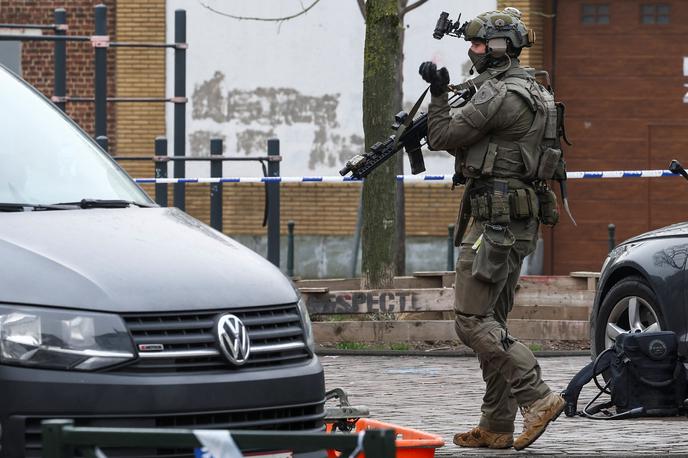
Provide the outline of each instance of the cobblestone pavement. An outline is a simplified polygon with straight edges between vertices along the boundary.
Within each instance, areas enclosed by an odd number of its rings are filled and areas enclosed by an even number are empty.
[[[520,452],[512,450],[461,449],[452,443],[453,434],[458,431],[466,431],[478,423],[484,387],[477,360],[471,357],[428,357],[322,356],[327,388],[341,387],[347,392],[352,405],[364,405],[370,408],[371,418],[442,435],[447,445],[436,452],[436,457],[448,457],[469,454],[492,455],[580,455],[688,454],[688,437],[684,436],[688,423],[685,417],[653,419],[633,419],[613,421],[598,421],[582,418],[568,418],[562,414],[532,446]],[[576,372],[590,361],[587,357],[544,357],[539,359],[545,380],[554,391],[561,391]],[[581,392],[581,402],[585,403],[597,393],[592,382]],[[516,432],[520,432],[522,419],[518,414]]]

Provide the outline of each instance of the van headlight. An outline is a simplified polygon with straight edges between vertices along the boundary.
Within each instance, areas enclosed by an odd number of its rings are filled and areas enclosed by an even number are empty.
[[[311,352],[314,352],[314,348],[315,346],[312,325],[305,302],[301,297],[298,302],[298,307],[303,327],[305,340],[308,347]]]
[[[121,318],[115,315],[100,313],[31,307],[0,305],[0,363],[53,369],[74,370],[95,370],[124,362],[135,357],[133,343]]]

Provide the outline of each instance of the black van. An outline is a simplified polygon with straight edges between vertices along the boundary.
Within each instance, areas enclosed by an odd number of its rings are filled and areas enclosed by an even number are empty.
[[[4,68],[0,66],[0,457],[40,456],[41,421],[50,418],[74,418],[76,426],[313,430],[323,429],[325,395],[323,369],[313,351],[313,336],[306,308],[289,280],[274,266],[250,250],[175,208],[160,208],[82,130],[36,90]],[[193,450],[128,450],[134,456],[193,456]],[[124,450],[103,450],[108,457],[124,455]]]

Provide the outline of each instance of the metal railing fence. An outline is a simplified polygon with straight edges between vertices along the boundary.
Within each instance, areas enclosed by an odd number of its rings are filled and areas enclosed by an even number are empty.
[[[97,449],[109,447],[194,448],[203,446],[192,429],[118,428],[76,427],[72,420],[55,419],[42,421],[42,452],[44,458],[72,458],[79,450],[84,457],[99,457]],[[240,450],[288,450],[296,452],[305,452],[325,449],[341,451],[341,458],[354,458],[362,452],[368,457],[383,458],[392,458],[396,457],[395,435],[393,430],[377,430],[371,429],[357,434],[337,433],[262,431],[231,431],[231,437]]]

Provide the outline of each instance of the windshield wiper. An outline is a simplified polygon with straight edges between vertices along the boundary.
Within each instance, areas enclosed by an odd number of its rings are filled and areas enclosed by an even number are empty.
[[[72,205],[77,206],[83,209],[96,208],[126,208],[133,205],[139,207],[150,208],[151,205],[144,204],[133,201],[123,200],[90,199],[82,199],[81,201],[71,202],[62,202],[53,205]]]
[[[41,204],[19,203],[4,203],[0,202],[0,212],[11,212],[34,211],[59,210],[67,210],[75,208],[75,204]]]

